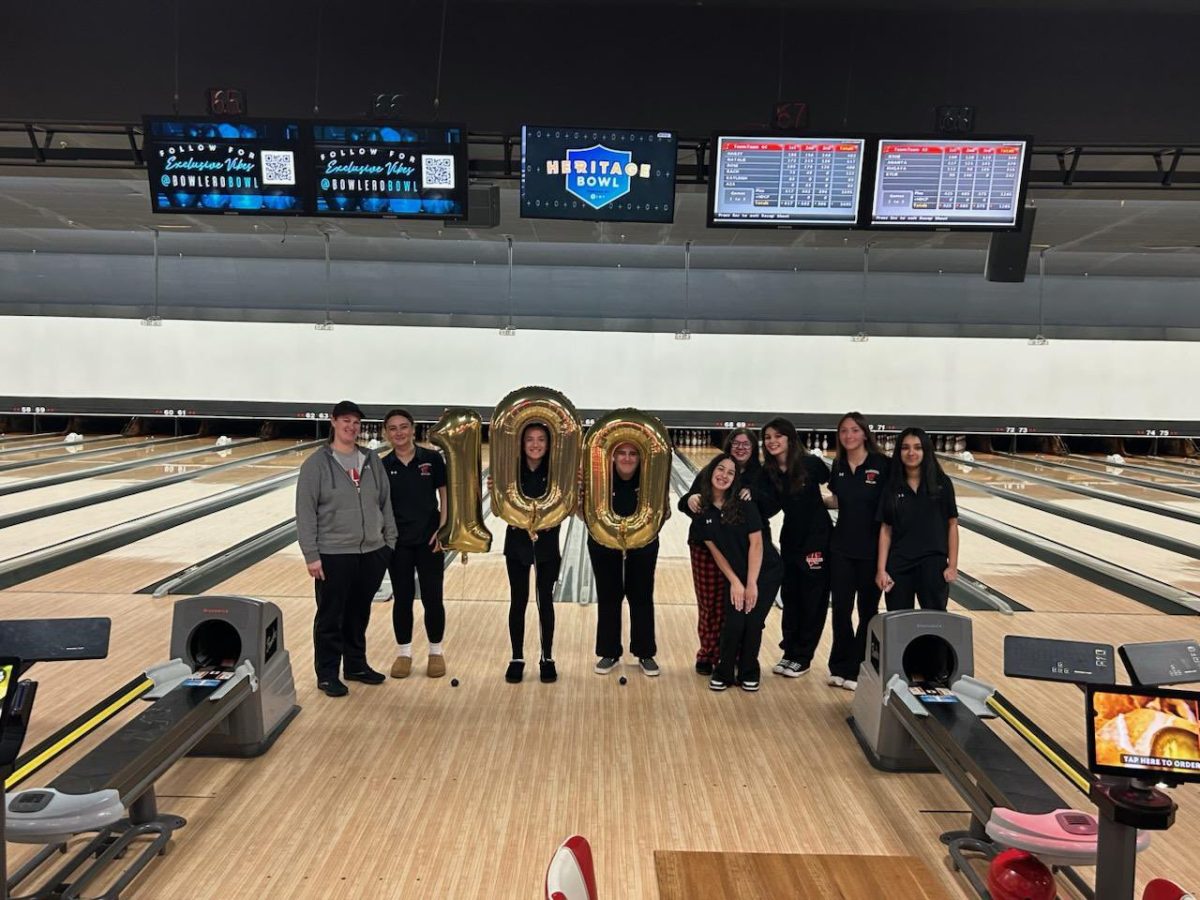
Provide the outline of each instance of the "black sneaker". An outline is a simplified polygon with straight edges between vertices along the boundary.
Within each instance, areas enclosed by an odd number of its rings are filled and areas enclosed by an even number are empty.
[[[520,683],[523,678],[523,673],[525,664],[523,660],[511,660],[507,668],[505,674],[505,681],[509,683]]]
[[[639,658],[639,665],[644,674],[651,677],[659,676],[661,671],[657,663],[653,657],[646,657],[644,658]]]
[[[708,685],[710,690],[719,692],[724,691],[729,687],[728,683],[721,679],[714,676],[710,680]]]
[[[556,666],[553,660],[541,660],[539,664],[540,672],[540,681],[543,683],[552,683],[557,681],[557,673]]]
[[[333,697],[340,697],[348,695],[349,691],[346,685],[336,678],[326,680],[318,681],[318,688],[328,696]]]
[[[343,677],[348,681],[356,681],[371,685],[376,685],[384,683],[385,677],[383,674],[368,667],[356,672],[346,671]]]
[[[696,673],[706,677],[712,675],[714,670],[714,666],[712,663],[699,661],[695,665],[695,669]]]
[[[608,674],[614,670],[618,666],[620,662],[619,658],[609,657],[604,657],[599,659],[594,668],[594,672],[601,675]]]
[[[744,679],[739,682],[740,686],[744,691],[751,692],[759,691],[760,683],[758,679]]]

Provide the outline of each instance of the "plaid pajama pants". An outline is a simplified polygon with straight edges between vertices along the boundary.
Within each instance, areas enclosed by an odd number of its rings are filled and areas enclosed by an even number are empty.
[[[729,590],[729,584],[705,545],[689,545],[694,588],[698,607],[698,633],[700,648],[696,656],[697,663],[709,663],[715,666],[719,660],[719,640],[725,613],[725,599]]]

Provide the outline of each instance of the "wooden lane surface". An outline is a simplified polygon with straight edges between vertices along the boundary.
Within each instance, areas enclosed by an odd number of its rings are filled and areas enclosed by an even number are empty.
[[[213,495],[235,486],[270,477],[295,468],[303,460],[303,451],[233,470],[216,473],[212,479],[202,476],[192,480],[123,498],[0,529],[0,560],[128,521],[174,506]]]
[[[507,655],[505,602],[448,602],[447,661],[461,687],[423,677],[426,648],[417,636],[415,677],[372,688],[352,683],[349,698],[330,700],[315,690],[309,639],[311,597],[280,599],[302,713],[270,752],[257,760],[184,759],[159,781],[160,808],[189,816],[171,854],[156,861],[126,894],[132,900],[283,896],[302,899],[381,897],[533,898],[538,895],[550,855],[564,836],[581,832],[593,843],[602,897],[656,897],[655,850],[737,853],[908,855],[923,861],[950,898],[971,897],[945,863],[939,832],[966,826],[965,806],[941,776],[878,773],[866,763],[844,722],[853,695],[822,683],[830,636],[823,636],[812,676],[793,680],[769,676],[759,694],[713,694],[692,671],[695,612],[672,605],[658,610],[661,678],[647,679],[626,661],[627,686],[591,673],[594,620],[587,608],[564,603],[558,617],[559,683],[506,685],[501,678]],[[0,593],[0,610],[7,616],[110,615],[115,620],[110,660],[44,665],[34,671],[43,684],[30,741],[37,741],[149,663],[165,657],[172,603],[143,596],[39,594],[12,590]],[[1014,617],[978,612],[974,619],[977,675],[994,683],[1071,751],[1082,754],[1082,698],[1074,687],[1002,679],[1001,646],[1005,633],[1117,641],[1193,637],[1177,618],[1155,615],[1113,618],[1029,613]],[[1200,790],[1185,787],[1175,794],[1181,807],[1175,828],[1157,836],[1139,862],[1139,890],[1153,876],[1200,884]],[[376,607],[369,633],[372,663],[384,667],[391,653],[390,618]],[[1070,804],[1084,800],[1041,762],[1032,763]],[[779,614],[770,613],[761,660],[769,666],[779,634]],[[1022,754],[1032,753],[1004,726],[994,726]],[[29,855],[31,847],[9,845],[13,865]],[[67,759],[36,780],[46,783]]]
[[[1200,525],[1124,506],[1119,503],[1082,496],[1065,490],[1051,487],[963,463],[942,460],[942,465],[947,474],[974,482],[996,485],[1032,498],[1046,501],[1177,538],[1200,546]]]
[[[1098,459],[1092,458],[1083,459],[1076,457],[1063,458],[1038,454],[1025,457],[1032,461],[1060,462],[1090,470],[1099,474],[1118,474],[1138,479],[1152,485],[1167,485],[1195,490],[1197,486],[1194,478],[1189,478],[1181,473],[1177,475],[1168,470],[1161,473],[1153,473],[1138,469],[1131,469],[1118,464],[1104,462],[1103,458]],[[1131,463],[1136,462],[1130,458]]]
[[[913,857],[821,854],[724,853],[720,852],[654,851],[659,900],[759,900],[763,898],[787,897],[796,900],[852,900],[867,897],[888,897],[892,900],[943,900],[949,896],[926,865]]]
[[[1184,484],[1194,484],[1196,479],[1200,478],[1200,467],[1177,458],[1170,458],[1139,455],[1124,455],[1125,463],[1129,465],[1146,466],[1160,470],[1161,474],[1181,476],[1185,476]],[[1115,466],[1107,462],[1104,454],[1081,454],[1077,456],[1071,456],[1063,461],[1081,461],[1081,457],[1086,459],[1097,465]],[[1139,471],[1134,469],[1129,474]]]
[[[94,593],[132,592],[171,574],[275,524],[294,513],[295,486],[289,484],[260,497],[187,523],[30,581],[23,585],[27,590],[37,592],[71,592]]]
[[[146,439],[138,438],[136,443],[126,442],[106,453],[76,459],[69,456],[9,472],[0,472],[0,485],[11,484],[48,476],[75,472],[112,463],[151,457],[157,455],[189,449],[198,449],[212,444],[212,438],[200,438],[164,445],[140,446]]]
[[[55,447],[14,453],[1,458],[4,464],[32,460],[42,460],[48,463],[70,460],[74,453],[85,450],[99,450],[103,448],[105,452],[85,457],[80,463],[93,460],[112,461],[111,455],[135,448],[148,441],[164,437],[166,435],[142,435],[135,437],[120,438],[110,441],[72,445],[63,443]],[[42,474],[48,471],[40,466],[30,466]],[[158,444],[144,449],[151,450],[164,445]],[[178,445],[167,444],[167,447],[184,446],[182,443]]]
[[[1152,578],[1194,593],[1200,592],[1200,561],[1120,535],[1067,519],[960,485],[955,495],[960,509],[976,512],[1104,559]]]
[[[1200,501],[1193,500],[1153,488],[1114,481],[1099,473],[1094,476],[1047,467],[1022,459],[981,453],[975,454],[977,461],[1002,466],[1018,472],[1028,472],[1066,484],[1079,483],[1122,496],[1171,505],[1200,516]]]
[[[17,512],[73,498],[87,496],[130,484],[144,482],[175,473],[198,469],[292,446],[293,441],[280,440],[258,443],[232,448],[213,448],[212,452],[186,458],[182,461],[163,463],[148,463],[144,467],[92,477],[79,481],[45,487],[3,498],[4,512]],[[211,482],[223,481],[226,475],[231,479],[228,483],[237,483],[239,469],[214,473],[204,478]],[[281,457],[258,464],[263,467],[270,466],[285,458]]]

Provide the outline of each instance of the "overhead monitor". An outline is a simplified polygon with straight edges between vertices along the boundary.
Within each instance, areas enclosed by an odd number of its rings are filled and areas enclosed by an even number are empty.
[[[523,125],[522,129],[521,162],[521,217],[629,222],[670,223],[674,219],[677,136],[671,131]]]
[[[145,117],[143,152],[149,173],[151,205],[153,213],[294,215],[307,213],[302,182],[299,176],[302,153],[301,126],[295,121],[162,117]]]
[[[311,134],[313,167],[310,186],[314,200],[314,214],[321,216],[350,216],[447,219],[463,219],[467,214],[468,176],[466,129],[461,125],[432,124],[426,125],[389,122],[320,122],[305,126]]]
[[[707,215],[709,227],[852,227],[858,224],[865,141],[862,137],[781,137],[777,135],[719,135],[714,136]]]
[[[1027,180],[1029,139],[960,139],[884,137],[878,141],[870,227],[996,230],[1011,230],[1019,227]]]
[[[1169,781],[1200,781],[1200,693],[1173,689],[1138,686],[1101,686],[1093,684],[1087,686],[1087,733],[1089,769],[1096,774]]]

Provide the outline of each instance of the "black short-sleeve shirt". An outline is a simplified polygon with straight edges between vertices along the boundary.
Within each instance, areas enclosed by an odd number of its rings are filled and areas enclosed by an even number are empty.
[[[888,477],[890,462],[887,457],[877,453],[869,453],[864,461],[853,471],[843,460],[835,460],[830,477],[830,490],[838,499],[838,518],[832,536],[831,551],[852,559],[873,560],[877,557],[879,524],[876,517]]]
[[[877,517],[878,521],[890,525],[892,532],[887,568],[891,573],[908,571],[923,559],[930,557],[948,558],[948,528],[950,519],[958,518],[958,513],[953,485],[949,478],[942,474],[939,479],[940,489],[936,497],[924,491],[914,492],[904,480],[898,488],[884,491]]]
[[[778,501],[766,487],[763,480],[764,476],[761,464],[753,460],[739,475],[739,490],[745,488],[750,490],[752,499],[758,508],[764,531],[764,540],[771,542],[770,518],[779,512]],[[677,509],[691,519],[687,542],[692,545],[701,545],[705,542],[704,531],[704,510],[697,514],[693,514],[688,505],[689,496],[700,494],[703,471],[696,474],[688,493],[682,496],[677,505]]]
[[[559,543],[560,525],[549,529],[537,531],[538,540],[534,543],[525,529],[508,525],[505,538],[504,555],[515,559],[525,565],[532,565],[537,561],[543,562],[561,558]],[[548,489],[549,465],[544,458],[537,468],[531,470],[522,460],[520,472],[521,491],[528,497],[540,497],[545,495]]]
[[[714,506],[708,507],[701,515],[704,540],[712,542],[725,558],[744,585],[747,576],[749,559],[750,535],[754,532],[763,533],[763,556],[758,579],[760,584],[776,578],[782,569],[779,553],[765,535],[762,519],[755,502],[741,502],[742,521],[735,524],[722,522],[722,510]]]
[[[411,546],[426,543],[438,529],[440,519],[439,512],[438,489],[446,486],[446,467],[440,452],[417,445],[412,460],[407,464],[403,463],[393,451],[380,460],[389,478],[392,506],[398,530],[397,544]]]
[[[832,522],[822,498],[819,485],[829,481],[829,471],[823,461],[813,455],[806,455],[799,460],[805,469],[805,486],[797,493],[785,493],[786,485],[778,485],[765,470],[760,479],[763,492],[772,496],[774,503],[783,513],[783,522],[780,532],[780,549],[784,556],[801,556],[818,551],[828,551]]]

